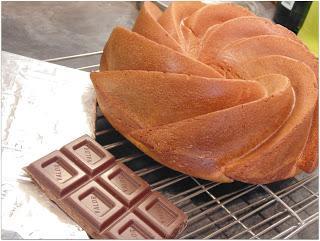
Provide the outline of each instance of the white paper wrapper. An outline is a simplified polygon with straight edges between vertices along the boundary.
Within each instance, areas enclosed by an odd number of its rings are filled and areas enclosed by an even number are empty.
[[[76,224],[57,206],[46,197],[39,187],[35,185],[22,169],[30,163],[55,150],[84,134],[94,137],[95,125],[95,111],[96,107],[95,92],[89,77],[89,73],[5,52],[2,52],[2,111],[1,115],[2,137],[2,230],[15,232],[23,238],[34,239],[46,238],[53,239],[88,239],[87,234]]]

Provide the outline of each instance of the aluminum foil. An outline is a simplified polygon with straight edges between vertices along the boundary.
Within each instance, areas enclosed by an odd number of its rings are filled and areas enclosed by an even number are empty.
[[[1,118],[2,132],[2,191],[1,195],[2,203],[2,238],[12,238],[40,239],[46,238],[51,239],[88,239],[87,234],[75,223],[56,205],[48,199],[39,187],[35,185],[22,169],[30,163],[84,134],[94,137],[96,109],[95,93],[89,77],[89,73],[5,52],[2,52],[2,98],[1,102],[2,108]]]

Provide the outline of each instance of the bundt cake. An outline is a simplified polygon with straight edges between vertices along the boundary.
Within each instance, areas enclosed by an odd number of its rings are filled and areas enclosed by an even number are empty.
[[[290,178],[303,171],[311,172],[316,168],[318,160],[318,60],[298,38],[289,30],[266,19],[257,16],[239,5],[227,4],[212,4],[208,5],[198,2],[174,2],[163,12],[151,2],[147,2],[143,5],[132,31],[121,27],[115,28],[106,44],[101,58],[100,71],[90,73],[97,95],[97,100],[104,115],[116,129],[146,154],[166,166],[189,175],[218,182],[242,181],[247,183],[262,184]]]

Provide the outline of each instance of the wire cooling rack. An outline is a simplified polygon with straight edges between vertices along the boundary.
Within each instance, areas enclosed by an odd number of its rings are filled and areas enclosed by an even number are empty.
[[[288,180],[267,185],[251,185],[239,182],[228,184],[220,184],[191,177],[164,167],[145,155],[135,147],[116,131],[112,127],[104,117],[97,105],[96,140],[115,156],[120,161],[124,163],[150,184],[153,190],[159,191],[166,196],[188,215],[187,229],[177,238],[186,239],[196,238],[201,239],[290,239],[307,227],[318,220],[319,216],[318,209],[318,173],[308,175],[302,174]],[[98,63],[102,52],[98,51],[89,53],[44,60],[49,62],[53,62],[86,71],[92,71],[99,69],[99,64],[90,65],[86,63]]]

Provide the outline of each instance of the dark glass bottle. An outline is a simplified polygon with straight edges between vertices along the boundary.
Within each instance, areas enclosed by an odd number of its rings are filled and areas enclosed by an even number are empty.
[[[282,1],[277,3],[277,6],[275,14],[273,19],[275,23],[281,24],[297,34],[302,26],[305,19],[308,13],[310,7],[312,3],[312,1]]]

